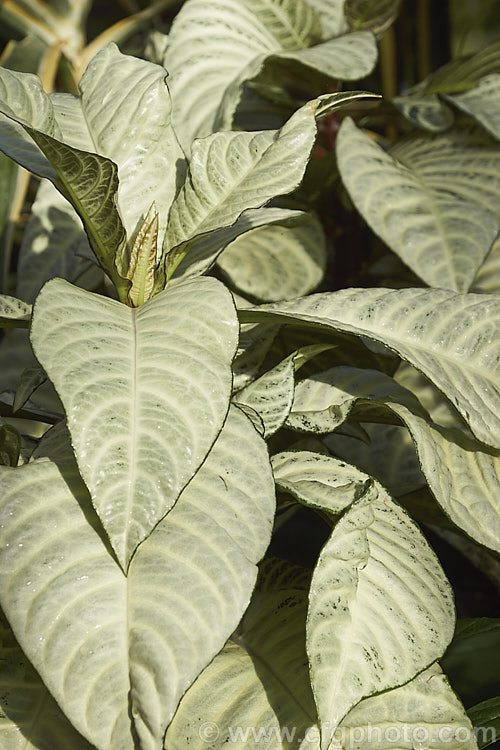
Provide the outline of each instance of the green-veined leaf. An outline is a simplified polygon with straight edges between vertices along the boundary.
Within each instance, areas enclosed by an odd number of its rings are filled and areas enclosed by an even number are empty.
[[[338,164],[343,181],[358,209],[371,227],[407,265],[429,285],[463,292],[469,289],[499,230],[499,210],[500,182],[498,175],[500,148],[481,131],[466,129],[455,130],[440,136],[415,136],[402,141],[387,154],[350,120],[345,120],[337,137]]]
[[[451,589],[435,555],[418,528],[380,485],[373,484],[368,492],[350,507],[335,527],[329,540],[322,551],[313,575],[309,597],[310,602],[307,626],[307,644],[313,690],[322,727],[322,750],[328,750],[330,736],[348,712],[362,698],[405,683],[442,655],[453,634],[454,612]]]
[[[46,283],[35,303],[30,337],[35,353],[53,383],[64,405],[79,467],[120,562],[126,568],[134,550],[175,502],[181,490],[198,469],[219,431],[227,411],[231,386],[230,364],[236,348],[237,323],[231,297],[219,281],[201,278],[175,287],[134,310],[113,300],[78,289],[57,278]]]
[[[272,301],[291,298],[307,294],[320,284],[323,278],[326,264],[326,247],[325,238],[320,222],[311,214],[305,214],[305,223],[294,226],[278,223],[257,228],[243,234],[227,246],[218,260],[218,265],[229,278],[230,282],[242,293],[263,301]]]
[[[446,290],[412,289],[395,290],[379,289],[357,289],[314,295],[285,303],[277,303],[239,312],[242,322],[292,322],[325,327],[355,334],[379,341],[392,349],[426,375],[454,404],[479,439],[490,445],[500,448],[500,380],[498,370],[500,340],[498,322],[500,315],[500,301],[497,295],[470,294],[458,295]]]

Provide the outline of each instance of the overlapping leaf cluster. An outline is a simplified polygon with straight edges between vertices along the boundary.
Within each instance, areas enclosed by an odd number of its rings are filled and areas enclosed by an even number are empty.
[[[494,125],[497,49],[447,68],[393,102],[412,127],[394,146],[345,116],[336,139],[336,164],[345,189],[362,217],[419,280],[413,288],[350,288],[311,294],[324,280],[330,248],[317,207],[304,188],[316,176],[310,158],[317,135],[317,120],[371,95],[342,85],[370,74],[377,60],[376,38],[394,21],[400,3],[309,0],[186,0],[165,39],[154,33],[145,59],[124,55],[111,43],[91,59],[75,94],[45,92],[37,76],[0,69],[0,150],[42,179],[21,245],[15,289],[7,285],[0,299],[2,415],[0,430],[0,528],[1,684],[0,748],[131,750],[268,746],[278,748],[369,747],[367,728],[380,731],[379,748],[394,747],[394,730],[406,738],[401,746],[475,749],[472,724],[438,664],[454,635],[453,590],[417,522],[428,522],[495,560],[500,550],[500,364],[498,261],[500,147]],[[322,516],[327,532],[312,571],[273,557],[271,539],[304,507]],[[495,699],[475,712],[482,722],[495,720]]]

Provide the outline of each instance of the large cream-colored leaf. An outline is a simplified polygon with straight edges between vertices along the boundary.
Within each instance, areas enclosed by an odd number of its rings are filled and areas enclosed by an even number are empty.
[[[174,125],[185,148],[189,149],[193,139],[213,132],[218,108],[227,87],[252,61],[272,52],[304,46],[322,37],[319,16],[304,0],[298,2],[273,0],[218,0],[217,5],[209,7],[201,0],[188,0],[177,15],[171,29],[164,63],[171,76],[169,83],[174,104],[173,116]]]
[[[6,750],[73,750],[92,750],[92,746],[74,729],[59,707],[22,651],[2,613],[0,614],[0,746]]]
[[[319,733],[310,686],[305,649],[305,630],[307,581],[289,565],[282,573],[280,563],[272,562],[272,586],[265,586],[256,593],[237,633],[204,671],[184,697],[166,736],[165,745],[166,750],[182,750],[186,748],[218,750],[231,746],[237,749],[265,746],[273,750],[319,750]],[[440,750],[476,749],[473,738],[466,735],[472,728],[463,708],[438,666],[434,664],[406,685],[364,700],[349,712],[335,733],[333,747],[387,750],[407,750],[428,745]]]
[[[0,143],[3,151],[23,166],[38,175],[50,179],[75,208],[81,217],[93,249],[101,265],[118,289],[123,286],[125,294],[128,284],[120,278],[115,262],[115,256],[126,256],[126,235],[116,203],[116,192],[118,188],[117,166],[110,160],[97,154],[75,148],[62,142],[62,136],[50,98],[43,90],[40,80],[36,76],[0,69]]]
[[[39,187],[22,240],[19,260],[16,291],[19,296],[28,302],[33,302],[43,284],[49,279],[55,277],[63,278],[84,288],[93,289],[99,286],[103,278],[102,270],[97,266],[80,219],[70,204],[49,181],[44,180]]]
[[[309,293],[322,282],[326,264],[326,241],[321,225],[316,216],[304,214],[304,224],[293,226],[278,223],[257,228],[243,234],[227,246],[218,260],[218,265],[231,282],[241,293],[263,301],[272,301],[291,298]]]
[[[53,461],[42,459],[11,471],[2,477],[0,602],[3,609],[23,650],[41,676],[50,691],[78,731],[100,750],[132,750],[133,746],[128,716],[127,629],[123,616],[126,600],[126,579],[92,524],[96,522],[87,492],[78,474],[77,465],[70,461],[60,468]]]
[[[56,389],[64,405],[79,468],[121,564],[126,568],[136,547],[174,504],[180,492],[199,467],[220,430],[227,411],[231,387],[230,364],[236,348],[237,323],[231,296],[219,281],[203,278],[175,287],[134,310],[113,300],[81,290],[59,279],[48,281],[35,302],[31,333],[33,349]]]
[[[342,125],[337,138],[338,163],[343,181],[357,208],[371,227],[407,265],[429,285],[464,292],[468,290],[499,231],[500,147],[481,131],[464,128],[436,136],[420,135],[403,140],[387,153],[348,119]]]
[[[80,82],[81,98],[81,119],[85,122],[97,152],[114,161],[118,166],[119,185],[118,194],[118,206],[129,237],[134,234],[154,200],[159,215],[159,233],[162,238],[166,227],[169,209],[185,174],[185,159],[171,125],[171,105],[169,92],[165,80],[167,73],[164,68],[134,57],[121,54],[115,44],[110,44],[92,59]],[[57,118],[62,116],[56,101],[54,105]],[[67,125],[73,129],[73,117]]]
[[[294,570],[280,583],[280,566],[275,563],[271,571],[274,582],[273,588],[256,592],[237,632],[220,653],[200,675],[183,699],[165,738],[165,750],[183,750],[187,748],[218,750],[229,746],[237,749],[264,746],[272,749],[294,747],[315,750],[318,743],[300,742],[308,728],[316,724],[316,714],[309,679],[305,649],[305,626],[307,599],[300,573],[294,576]],[[279,737],[284,727],[286,733],[282,742]]]
[[[274,487],[266,447],[244,415],[233,409],[212,452],[175,507],[139,548],[130,566],[128,579],[113,558],[63,432],[58,427],[43,440],[32,463],[2,475],[3,494],[0,503],[0,600],[20,644],[75,727],[100,750],[124,750],[136,748],[130,725],[131,714],[143,749],[159,748],[167,725],[185,689],[218,652],[236,626],[249,601],[257,571],[255,564],[263,554],[270,538],[274,508]],[[241,453],[249,459],[242,465]]]
[[[380,289],[350,289],[332,293],[318,294],[285,303],[277,303],[239,312],[242,321],[292,322],[318,326],[360,335],[383,343],[424,373],[454,404],[479,439],[490,445],[500,448],[500,383],[499,364],[500,338],[499,334],[500,302],[498,295],[474,294],[458,295],[445,290],[411,289],[396,290]]]
[[[307,647],[310,664],[312,685],[322,729],[321,748],[327,750],[331,734],[350,710],[363,698],[405,683],[442,655],[453,635],[454,615],[452,591],[435,555],[418,528],[380,485],[374,483],[366,494],[352,505],[337,524],[321,553],[312,578],[307,626]]]
[[[278,0],[218,0],[217,5],[208,7],[202,0],[188,0],[176,16],[169,37],[164,63],[171,76],[169,82],[174,104],[174,124],[185,148],[189,149],[193,138],[207,135],[217,129],[228,129],[244,82],[255,77],[271,59],[317,70],[324,76],[340,77],[354,80],[369,73],[376,60],[376,49],[373,38],[368,33],[363,41],[357,34],[339,38],[346,30],[341,2]]]
[[[429,747],[456,750],[478,750],[472,724],[463,706],[437,663],[432,665],[404,686],[361,701],[345,718],[341,724],[338,738],[348,747],[355,745],[360,750],[368,750],[375,746],[380,750]]]
[[[500,292],[500,240],[497,239],[485,261],[479,269],[472,286],[472,291],[482,293],[488,293],[488,294]]]
[[[199,673],[221,649],[248,605],[257,573],[256,562],[263,556],[270,539],[274,510],[274,485],[265,443],[257,434],[248,419],[237,409],[233,407],[218,440],[203,466],[181,496],[177,505],[139,549],[131,565],[129,579],[130,656],[132,688],[132,709],[137,730],[145,750],[155,747],[172,717],[182,695]]]
[[[16,161],[40,176],[54,180],[58,179],[56,172],[21,125],[25,123],[38,130],[54,137],[60,136],[61,132],[56,120],[50,99],[43,89],[42,84],[38,76],[28,73],[20,73],[0,68],[0,142],[1,150]]]

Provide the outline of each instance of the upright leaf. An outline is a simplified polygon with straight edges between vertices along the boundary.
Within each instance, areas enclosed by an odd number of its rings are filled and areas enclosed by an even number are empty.
[[[36,301],[31,330],[31,341],[36,355],[55,387],[64,405],[80,471],[122,566],[126,569],[136,547],[174,504],[181,490],[198,469],[220,430],[227,411],[231,387],[230,364],[236,348],[237,324],[231,296],[220,283],[212,279],[198,279],[176,287],[133,310],[117,302],[76,288],[56,278],[46,284]]]

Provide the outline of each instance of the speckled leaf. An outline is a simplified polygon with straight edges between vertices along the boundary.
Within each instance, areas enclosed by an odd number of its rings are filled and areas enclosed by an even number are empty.
[[[326,241],[320,222],[311,214],[304,214],[304,223],[294,226],[278,223],[257,228],[245,233],[228,245],[218,260],[218,265],[231,282],[241,293],[262,301],[272,301],[291,298],[309,293],[322,282],[326,264]]]
[[[310,602],[307,625],[307,647],[310,664],[312,684],[322,730],[321,750],[328,750],[330,736],[351,708],[363,698],[405,683],[441,656],[453,635],[454,615],[452,591],[436,557],[418,528],[380,485],[374,483],[366,494],[352,505],[337,524],[321,553],[313,575],[309,597]]]
[[[346,420],[354,408],[358,409],[365,421],[387,421],[385,404],[393,402],[404,403],[417,413],[426,414],[414,395],[389,376],[375,370],[350,367],[333,367],[328,370],[316,373],[296,384],[293,404],[287,419],[288,426],[297,430],[321,433],[332,432]]]
[[[325,104],[325,98],[321,97],[308,103],[295,113],[279,131],[236,132],[220,132],[194,142],[189,170],[185,184],[172,205],[163,247],[169,276],[186,254],[189,242],[201,235],[233,224],[245,209],[260,207],[275,196],[291,192],[301,181],[316,135],[316,110]]]
[[[283,563],[271,559],[266,566],[272,583],[267,586],[264,576],[237,633],[206,669],[183,698],[165,740],[166,750],[183,750],[188,746],[194,750],[221,750],[229,745],[239,750],[263,744],[272,750],[319,750],[319,729],[311,691],[305,649],[305,633],[307,578],[291,566],[283,567]],[[470,732],[471,726],[464,710],[438,666],[434,664],[406,685],[363,700],[347,714],[334,736],[332,747],[355,747],[368,750],[375,741],[379,750],[389,750],[395,747],[410,748],[421,740],[423,731],[428,733],[429,742],[437,750],[460,750],[475,750],[474,741],[463,740],[465,730]],[[394,742],[397,737],[409,739],[402,744]]]
[[[275,481],[278,487],[306,505],[322,509],[334,514],[340,513],[347,507],[364,494],[371,479],[352,465],[347,465],[334,457],[307,450],[294,450],[281,452],[272,457],[272,465]]]
[[[297,300],[238,311],[242,322],[291,322],[317,326],[355,334],[384,343],[426,375],[451,401],[470,426],[477,438],[490,445],[500,448],[500,378],[498,366],[500,355],[500,339],[498,322],[500,315],[500,300],[497,295],[475,294],[458,295],[443,289],[350,289],[332,293],[318,294]]]
[[[219,281],[203,278],[177,286],[133,310],[113,300],[78,289],[59,279],[48,281],[35,302],[31,333],[33,349],[56,389],[64,405],[79,468],[121,564],[126,568],[135,548],[174,504],[181,490],[198,469],[219,431],[227,411],[231,386],[230,364],[236,348],[237,323],[231,296]]]
[[[371,227],[407,265],[429,285],[461,292],[468,291],[499,230],[500,164],[500,147],[481,131],[465,127],[432,137],[419,135],[403,140],[387,153],[349,120],[345,120],[337,137],[338,164],[343,181],[357,208]]]
[[[17,327],[28,328],[31,316],[31,305],[27,304],[21,300],[11,296],[0,294],[0,327],[4,328]]]

